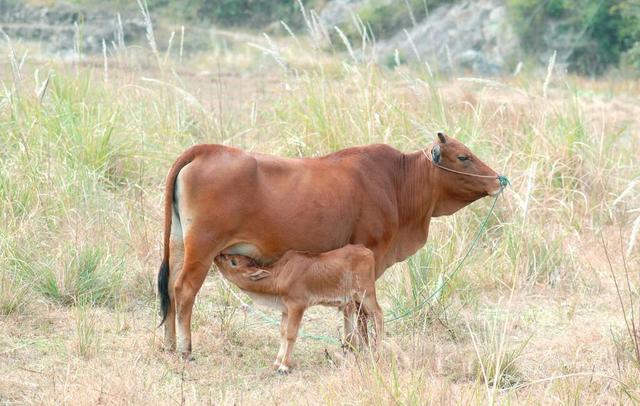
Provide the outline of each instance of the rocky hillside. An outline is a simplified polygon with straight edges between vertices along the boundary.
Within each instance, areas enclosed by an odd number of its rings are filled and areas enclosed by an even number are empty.
[[[578,73],[599,74],[609,66],[626,65],[640,70],[640,8],[635,0],[576,0],[574,6],[557,0],[305,0],[305,11],[299,9],[301,3],[277,0],[253,7],[251,0],[197,0],[168,2],[161,0],[148,0],[159,44],[165,43],[170,34],[158,21],[163,20],[173,25],[188,24],[190,30],[206,34],[214,26],[248,31],[286,34],[279,21],[283,21],[294,30],[305,32],[309,27],[333,45],[327,49],[345,49],[342,36],[346,36],[357,50],[364,30],[375,44],[373,51],[378,62],[387,66],[408,62],[427,63],[432,70],[442,72],[464,72],[479,75],[499,75],[513,72],[521,61],[544,68],[553,52],[557,53],[556,64]],[[0,27],[9,37],[30,41],[40,41],[46,51],[64,55],[79,47],[83,53],[101,52],[103,39],[107,45],[129,44],[145,40],[145,21],[134,1],[123,10],[90,0],[75,0],[72,5],[61,2],[31,4],[15,0],[0,0]],[[197,34],[184,44],[195,49],[211,48],[208,35]]]
[[[485,75],[498,74],[512,68],[520,45],[507,18],[504,0],[458,1],[440,6],[414,26],[399,30],[388,38],[378,40],[376,50],[378,60],[382,63],[394,62],[397,49],[399,61],[408,61],[419,59],[430,64],[431,68],[443,71],[464,69]],[[9,37],[41,42],[47,51],[63,55],[72,51],[75,44],[79,41],[83,53],[101,53],[103,38],[107,45],[135,42],[143,38],[145,33],[144,22],[137,10],[130,10],[122,13],[104,8],[84,7],[63,3],[52,5],[33,6],[0,0],[0,26]],[[367,2],[347,0],[334,0],[325,4],[319,13],[320,19],[326,31],[332,31],[334,26],[350,24],[353,15]]]

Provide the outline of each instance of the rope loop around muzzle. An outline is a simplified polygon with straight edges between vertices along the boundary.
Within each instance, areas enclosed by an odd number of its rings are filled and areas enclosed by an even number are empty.
[[[502,175],[498,175],[498,179],[500,183],[501,187],[501,192],[508,186],[510,185],[510,182],[506,176]]]

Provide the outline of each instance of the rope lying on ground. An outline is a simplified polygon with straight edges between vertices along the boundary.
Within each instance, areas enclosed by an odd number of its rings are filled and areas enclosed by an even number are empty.
[[[482,234],[486,229],[489,219],[493,213],[498,199],[504,190],[510,183],[506,176],[499,175],[498,179],[500,183],[500,191],[496,194],[491,206],[480,227],[466,252],[458,262],[453,271],[446,275],[444,282],[437,287],[431,295],[422,301],[419,305],[400,314],[386,319],[385,323],[393,322],[404,319],[416,313],[425,306],[438,294],[442,291],[445,287],[459,271],[471,252],[477,244]],[[279,322],[264,312],[246,303],[232,290],[224,279],[223,280],[226,286],[241,304],[266,322],[264,324],[279,324]],[[337,342],[336,338],[324,335],[313,335],[304,333],[301,328],[300,333],[300,337],[333,343]]]

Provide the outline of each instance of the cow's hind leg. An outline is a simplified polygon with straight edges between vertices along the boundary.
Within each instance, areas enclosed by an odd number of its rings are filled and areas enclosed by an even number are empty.
[[[163,346],[165,351],[173,351],[176,347],[176,309],[174,289],[175,283],[182,270],[184,257],[184,246],[181,235],[179,239],[172,238],[170,241],[170,259],[168,285],[168,291],[170,302],[168,311],[164,323],[164,344]]]
[[[182,270],[175,280],[174,290],[177,327],[177,344],[178,350],[185,359],[191,359],[192,344],[191,339],[191,326],[192,310],[196,295],[200,289],[211,266],[214,258],[219,251],[218,247],[213,246],[208,239],[202,238],[200,242],[195,238],[188,238],[186,240],[183,266]]]

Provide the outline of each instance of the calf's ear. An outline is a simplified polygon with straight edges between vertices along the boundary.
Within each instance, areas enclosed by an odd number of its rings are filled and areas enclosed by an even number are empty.
[[[438,132],[437,135],[441,143],[446,143],[446,135],[442,132]]]

